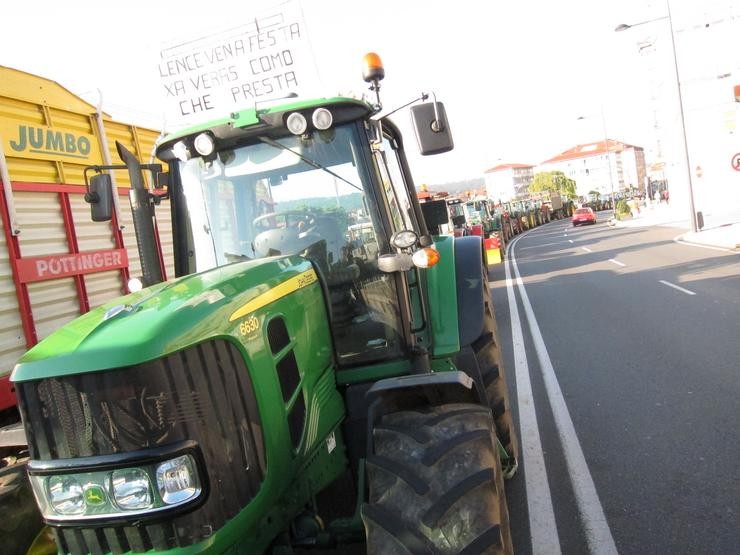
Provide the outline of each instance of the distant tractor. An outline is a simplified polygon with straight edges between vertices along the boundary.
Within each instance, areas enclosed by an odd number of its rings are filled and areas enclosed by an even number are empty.
[[[503,480],[516,471],[518,454],[481,237],[432,236],[426,227],[397,126],[379,115],[381,103],[337,97],[290,101],[269,108],[249,107],[226,118],[164,137],[155,148],[160,164],[141,164],[123,146],[118,149],[132,182],[132,204],[142,264],[142,288],[93,310],[44,339],[21,359],[12,373],[31,453],[27,472],[49,533],[47,548],[60,553],[257,553],[365,541],[367,553],[512,553],[512,544]],[[453,145],[443,105],[435,101],[412,106],[411,115],[422,155],[447,152]],[[152,222],[155,205],[168,198],[174,235],[175,279],[162,282]],[[96,222],[111,218],[111,172],[125,166],[95,166],[87,196]],[[384,71],[377,55],[367,55],[364,78],[377,93]],[[150,172],[160,189],[153,194],[144,185],[143,172]]]

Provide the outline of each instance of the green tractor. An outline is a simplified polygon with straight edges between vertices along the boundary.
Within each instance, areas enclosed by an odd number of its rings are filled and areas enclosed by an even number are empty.
[[[338,97],[311,101],[283,100],[283,105],[233,112],[230,117],[165,137],[155,150],[166,171],[156,164],[141,164],[119,145],[125,166],[94,167],[87,196],[96,222],[111,218],[111,171],[127,167],[132,183],[131,199],[142,264],[143,288],[89,312],[42,341],[18,361],[13,376],[30,451],[28,476],[47,529],[33,548],[68,554],[149,552],[176,553],[289,553],[299,547],[331,546],[364,541],[368,553],[511,553],[512,547],[503,479],[516,471],[517,447],[480,237],[432,237],[423,218],[397,126],[379,115],[381,103]],[[436,154],[453,148],[443,105],[435,101],[412,106],[412,120],[422,154]],[[170,200],[176,278],[162,283],[151,215],[163,196]],[[366,63],[365,79],[377,93],[384,71],[379,63]],[[151,170],[160,191],[149,192],[142,177]]]

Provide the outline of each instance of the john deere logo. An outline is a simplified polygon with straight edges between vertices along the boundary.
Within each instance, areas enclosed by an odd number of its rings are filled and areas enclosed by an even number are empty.
[[[92,506],[99,506],[105,503],[106,499],[105,493],[102,487],[95,485],[89,485],[84,491],[84,496],[86,504]]]

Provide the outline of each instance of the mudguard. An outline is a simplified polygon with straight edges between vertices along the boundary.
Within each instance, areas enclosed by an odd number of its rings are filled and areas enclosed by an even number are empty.
[[[386,413],[411,409],[421,406],[435,406],[450,403],[468,403],[483,404],[480,392],[472,378],[463,371],[450,371],[433,373],[403,376],[381,380],[372,385],[365,394],[368,403],[366,441],[366,453],[372,453],[372,431],[381,416]]]
[[[455,270],[457,286],[457,294],[459,342],[461,346],[469,345],[481,335],[483,328],[484,305],[482,301],[484,293],[483,279],[488,279],[483,264],[483,249],[481,237],[477,236],[458,237],[454,242],[455,260]]]

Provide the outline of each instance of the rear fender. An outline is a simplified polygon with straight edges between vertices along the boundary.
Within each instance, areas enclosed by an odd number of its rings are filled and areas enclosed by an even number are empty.
[[[436,236],[434,246],[441,256],[438,264],[428,269],[422,274],[426,279],[430,323],[432,332],[432,357],[442,357],[454,355],[460,349],[458,325],[458,309],[456,296],[449,295],[450,290],[456,290],[456,274],[455,269],[456,259],[455,246],[458,242],[450,236]]]
[[[469,345],[479,337],[483,331],[484,303],[484,285],[482,280],[487,278],[487,271],[485,270],[482,238],[478,236],[467,236],[455,239],[455,271],[457,288],[457,313],[459,340],[461,346]]]
[[[372,453],[372,431],[382,415],[392,412],[452,403],[464,403],[485,404],[485,396],[471,377],[463,371],[447,371],[434,373],[401,376],[378,381],[367,390],[366,397],[368,403],[367,420],[366,453]]]
[[[481,390],[478,382],[462,371],[443,371],[434,373],[408,375],[380,380],[374,383],[363,383],[349,386],[344,394],[347,407],[347,417],[343,426],[349,456],[353,470],[357,473],[360,460],[366,457],[372,441],[372,430],[381,416],[394,411],[448,403],[468,403],[485,404],[485,392]]]

